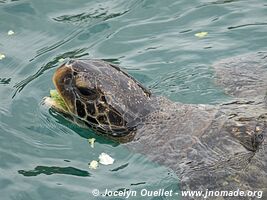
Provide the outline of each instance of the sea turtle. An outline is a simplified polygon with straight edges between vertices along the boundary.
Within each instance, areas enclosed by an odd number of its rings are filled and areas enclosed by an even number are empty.
[[[86,125],[107,136],[138,152],[146,155],[152,160],[173,169],[180,178],[180,190],[245,190],[263,190],[266,194],[267,178],[267,167],[266,150],[262,148],[267,129],[266,91],[267,87],[267,53],[262,52],[245,55],[226,59],[214,64],[217,83],[225,87],[227,93],[235,97],[232,101],[218,105],[206,105],[184,104],[171,101],[163,97],[155,96],[144,86],[128,74],[115,65],[101,60],[87,59],[70,60],[59,67],[53,77],[54,84],[66,107],[59,106],[55,102],[52,106],[66,117],[80,124]],[[239,197],[238,199],[250,199],[247,197]]]

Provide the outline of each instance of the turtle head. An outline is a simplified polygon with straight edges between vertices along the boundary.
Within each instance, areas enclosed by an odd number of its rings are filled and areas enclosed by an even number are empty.
[[[106,62],[99,60],[71,60],[64,64],[57,69],[53,77],[53,81],[57,91],[64,102],[69,113],[85,122],[91,127],[102,133],[106,133],[113,136],[122,136],[128,134],[140,121],[140,120],[150,112],[152,108],[150,100],[150,92],[139,83],[126,73],[120,70],[118,67]]]

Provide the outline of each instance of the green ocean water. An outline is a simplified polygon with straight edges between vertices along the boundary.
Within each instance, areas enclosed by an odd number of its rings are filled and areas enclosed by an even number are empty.
[[[94,197],[91,193],[93,189],[99,189],[101,194],[106,190],[140,190],[144,188],[151,190],[165,189],[179,192],[179,181],[177,176],[168,168],[149,161],[145,156],[134,153],[117,144],[97,135],[90,130],[81,128],[68,122],[46,107],[40,105],[43,97],[49,95],[49,90],[54,88],[51,77],[62,59],[77,58],[99,58],[118,64],[155,93],[183,103],[195,103],[216,104],[229,99],[222,89],[213,83],[214,77],[211,65],[215,61],[232,56],[253,52],[266,51],[267,41],[267,2],[263,0],[246,1],[236,0],[125,0],[90,1],[86,0],[0,0],[0,53],[6,55],[0,62],[0,200],[58,200],[125,199],[125,197]],[[96,170],[88,169],[88,162],[96,159],[103,151],[115,158],[115,164],[107,166],[102,165]],[[138,197],[131,199],[178,199],[173,197]],[[87,138],[96,137],[95,148],[90,148]],[[209,32],[205,38],[197,38],[194,33]],[[8,35],[8,30],[14,30],[14,35]]]

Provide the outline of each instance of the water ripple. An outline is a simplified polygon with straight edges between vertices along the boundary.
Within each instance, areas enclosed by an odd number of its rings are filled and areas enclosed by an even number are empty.
[[[229,30],[234,29],[241,28],[251,26],[266,26],[267,24],[267,23],[251,23],[249,24],[245,24],[234,26],[228,27],[228,29],[231,29]]]
[[[69,23],[74,23],[72,24],[80,23],[84,23],[90,21],[90,22],[94,19],[102,19],[102,21],[106,21],[106,20],[121,16],[128,12],[130,10],[126,10],[126,11],[120,13],[116,13],[108,14],[107,10],[102,13],[98,13],[98,11],[96,11],[92,13],[82,13],[70,15],[64,15],[54,18],[53,19],[58,22]]]
[[[0,78],[0,84],[1,84],[5,85],[10,83],[11,79],[12,78]]]
[[[129,164],[130,163],[126,163],[126,164],[120,166],[116,168],[111,170],[111,171],[115,172],[113,171],[118,171],[123,169],[127,167]]]
[[[20,0],[0,0],[0,3],[5,3],[16,2]]]
[[[57,48],[72,40],[73,39],[81,33],[84,31],[80,29],[76,30],[75,30],[69,35],[65,38],[61,40],[60,40],[53,44],[49,46],[45,47],[41,48],[43,49],[37,50],[37,55],[33,58],[29,60],[32,61],[36,58],[40,56]]]
[[[59,16],[53,17],[52,19],[58,22],[75,24],[75,25],[79,24],[79,25],[91,23],[96,24],[97,22],[104,21],[118,17],[119,17],[127,13],[133,8],[137,1],[133,0],[128,2],[117,0],[119,1],[109,1],[98,3],[100,2],[90,2],[92,3],[86,5],[83,9],[76,10],[72,10],[70,14],[65,13]]]

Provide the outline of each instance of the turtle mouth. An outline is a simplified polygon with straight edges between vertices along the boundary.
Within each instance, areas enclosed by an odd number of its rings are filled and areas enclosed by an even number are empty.
[[[49,104],[55,109],[60,112],[69,113],[73,113],[74,109],[72,101],[73,97],[72,86],[72,71],[71,69],[68,65],[64,64],[63,65],[59,67],[56,71],[53,76],[53,81],[55,88],[55,90],[50,90],[50,97],[48,97],[44,100]]]
[[[43,103],[44,101],[44,104],[49,106],[50,107],[51,107],[57,111],[63,113],[69,113],[69,110],[65,102],[64,101],[64,100],[60,95],[57,90],[50,90],[50,96],[44,98]]]

